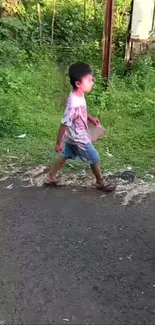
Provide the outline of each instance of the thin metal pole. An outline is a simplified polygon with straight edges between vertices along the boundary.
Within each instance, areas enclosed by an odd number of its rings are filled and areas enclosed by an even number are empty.
[[[105,21],[103,35],[103,41],[104,39],[103,45],[103,49],[102,68],[102,76],[106,85],[107,85],[110,77],[111,63],[112,45],[112,32],[113,18],[114,0],[106,0],[105,15]]]
[[[129,61],[130,63],[132,59],[132,53],[133,45],[131,41],[131,30],[132,20],[133,8],[134,0],[132,0],[130,6],[129,19],[127,31],[127,37],[126,41],[125,54],[125,60],[128,65]]]

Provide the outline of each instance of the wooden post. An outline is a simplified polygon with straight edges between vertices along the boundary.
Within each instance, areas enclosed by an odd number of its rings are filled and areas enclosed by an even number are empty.
[[[112,32],[113,14],[114,4],[114,0],[106,0],[105,6],[106,4],[105,11],[105,21],[103,35],[103,48],[102,67],[102,76],[106,85],[107,85],[110,77],[111,63],[112,44]]]

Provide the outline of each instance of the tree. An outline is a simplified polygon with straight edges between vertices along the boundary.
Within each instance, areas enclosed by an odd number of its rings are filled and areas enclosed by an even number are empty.
[[[54,24],[55,20],[56,8],[56,0],[53,0],[52,16],[51,31],[51,42],[53,45],[54,37]]]
[[[10,16],[18,12],[19,7],[20,3],[20,0],[0,0],[0,18],[7,16]]]

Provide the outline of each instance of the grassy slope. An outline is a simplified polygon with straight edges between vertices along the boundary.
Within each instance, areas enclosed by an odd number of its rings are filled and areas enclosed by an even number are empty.
[[[146,171],[151,172],[155,165],[155,82],[154,71],[150,70],[140,89],[139,86],[139,76],[129,77],[125,80],[114,78],[107,93],[104,92],[98,85],[98,81],[93,93],[88,98],[88,103],[91,113],[100,117],[102,124],[107,128],[107,136],[96,144],[101,156],[101,164],[104,169],[113,170],[130,165],[139,169],[141,172]],[[48,61],[42,62],[39,66],[35,65],[22,69],[15,69],[12,73],[23,82],[19,93],[11,91],[10,95],[17,104],[19,108],[19,117],[23,125],[23,129],[19,132],[27,132],[27,136],[23,139],[19,139],[14,136],[0,139],[0,143],[1,163],[7,164],[8,160],[6,156],[14,155],[18,156],[18,163],[22,161],[28,165],[33,164],[48,163],[53,160],[55,156],[54,149],[55,140],[63,110],[64,96],[68,94],[69,86],[64,85],[64,79],[59,70]],[[108,157],[106,150],[107,146],[113,158]]]
[[[101,115],[101,120],[103,120],[103,124],[107,127],[107,136],[103,143],[99,143],[98,145],[104,164],[107,169],[116,169],[122,167],[132,166],[138,168],[142,172],[146,171],[151,172],[155,165],[155,92],[155,88],[150,91],[145,91],[135,92],[132,90],[127,90],[120,86],[120,89],[111,89],[108,95],[107,106]],[[106,155],[104,155],[104,148],[108,147],[110,152],[114,155],[111,159]]]
[[[54,150],[53,149],[57,130],[62,113],[61,104],[61,100],[63,93],[63,87],[62,77],[58,69],[48,62],[39,66],[32,66],[26,70],[16,69],[15,71],[16,77],[22,78],[22,91],[14,95],[16,102],[18,99],[19,111],[18,118],[22,121],[23,127],[19,133],[27,133],[26,139],[17,139],[16,136],[3,138],[0,139],[0,151],[2,155],[1,159],[9,149],[9,155],[17,155],[19,158],[19,162],[22,158],[26,164],[39,163],[45,162],[53,159]]]

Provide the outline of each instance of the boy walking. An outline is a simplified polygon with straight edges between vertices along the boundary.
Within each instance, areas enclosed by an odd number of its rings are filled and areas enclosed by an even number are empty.
[[[88,133],[88,120],[95,125],[99,125],[99,121],[88,114],[87,107],[84,95],[92,90],[94,82],[93,75],[91,69],[88,64],[82,63],[76,63],[70,66],[69,73],[70,82],[72,86],[72,91],[68,99],[66,109],[64,115],[62,119],[60,128],[58,133],[56,145],[56,152],[60,153],[61,155],[51,169],[48,176],[48,180],[45,185],[52,186],[57,186],[57,181],[56,174],[63,166],[68,159],[73,159],[73,160],[77,157],[88,160],[90,163],[91,169],[96,179],[96,188],[106,191],[113,191],[115,188],[115,186],[103,179],[100,169],[99,160],[99,155],[97,151],[94,147],[91,141],[90,137]],[[65,145],[63,149],[62,143],[65,137]]]

